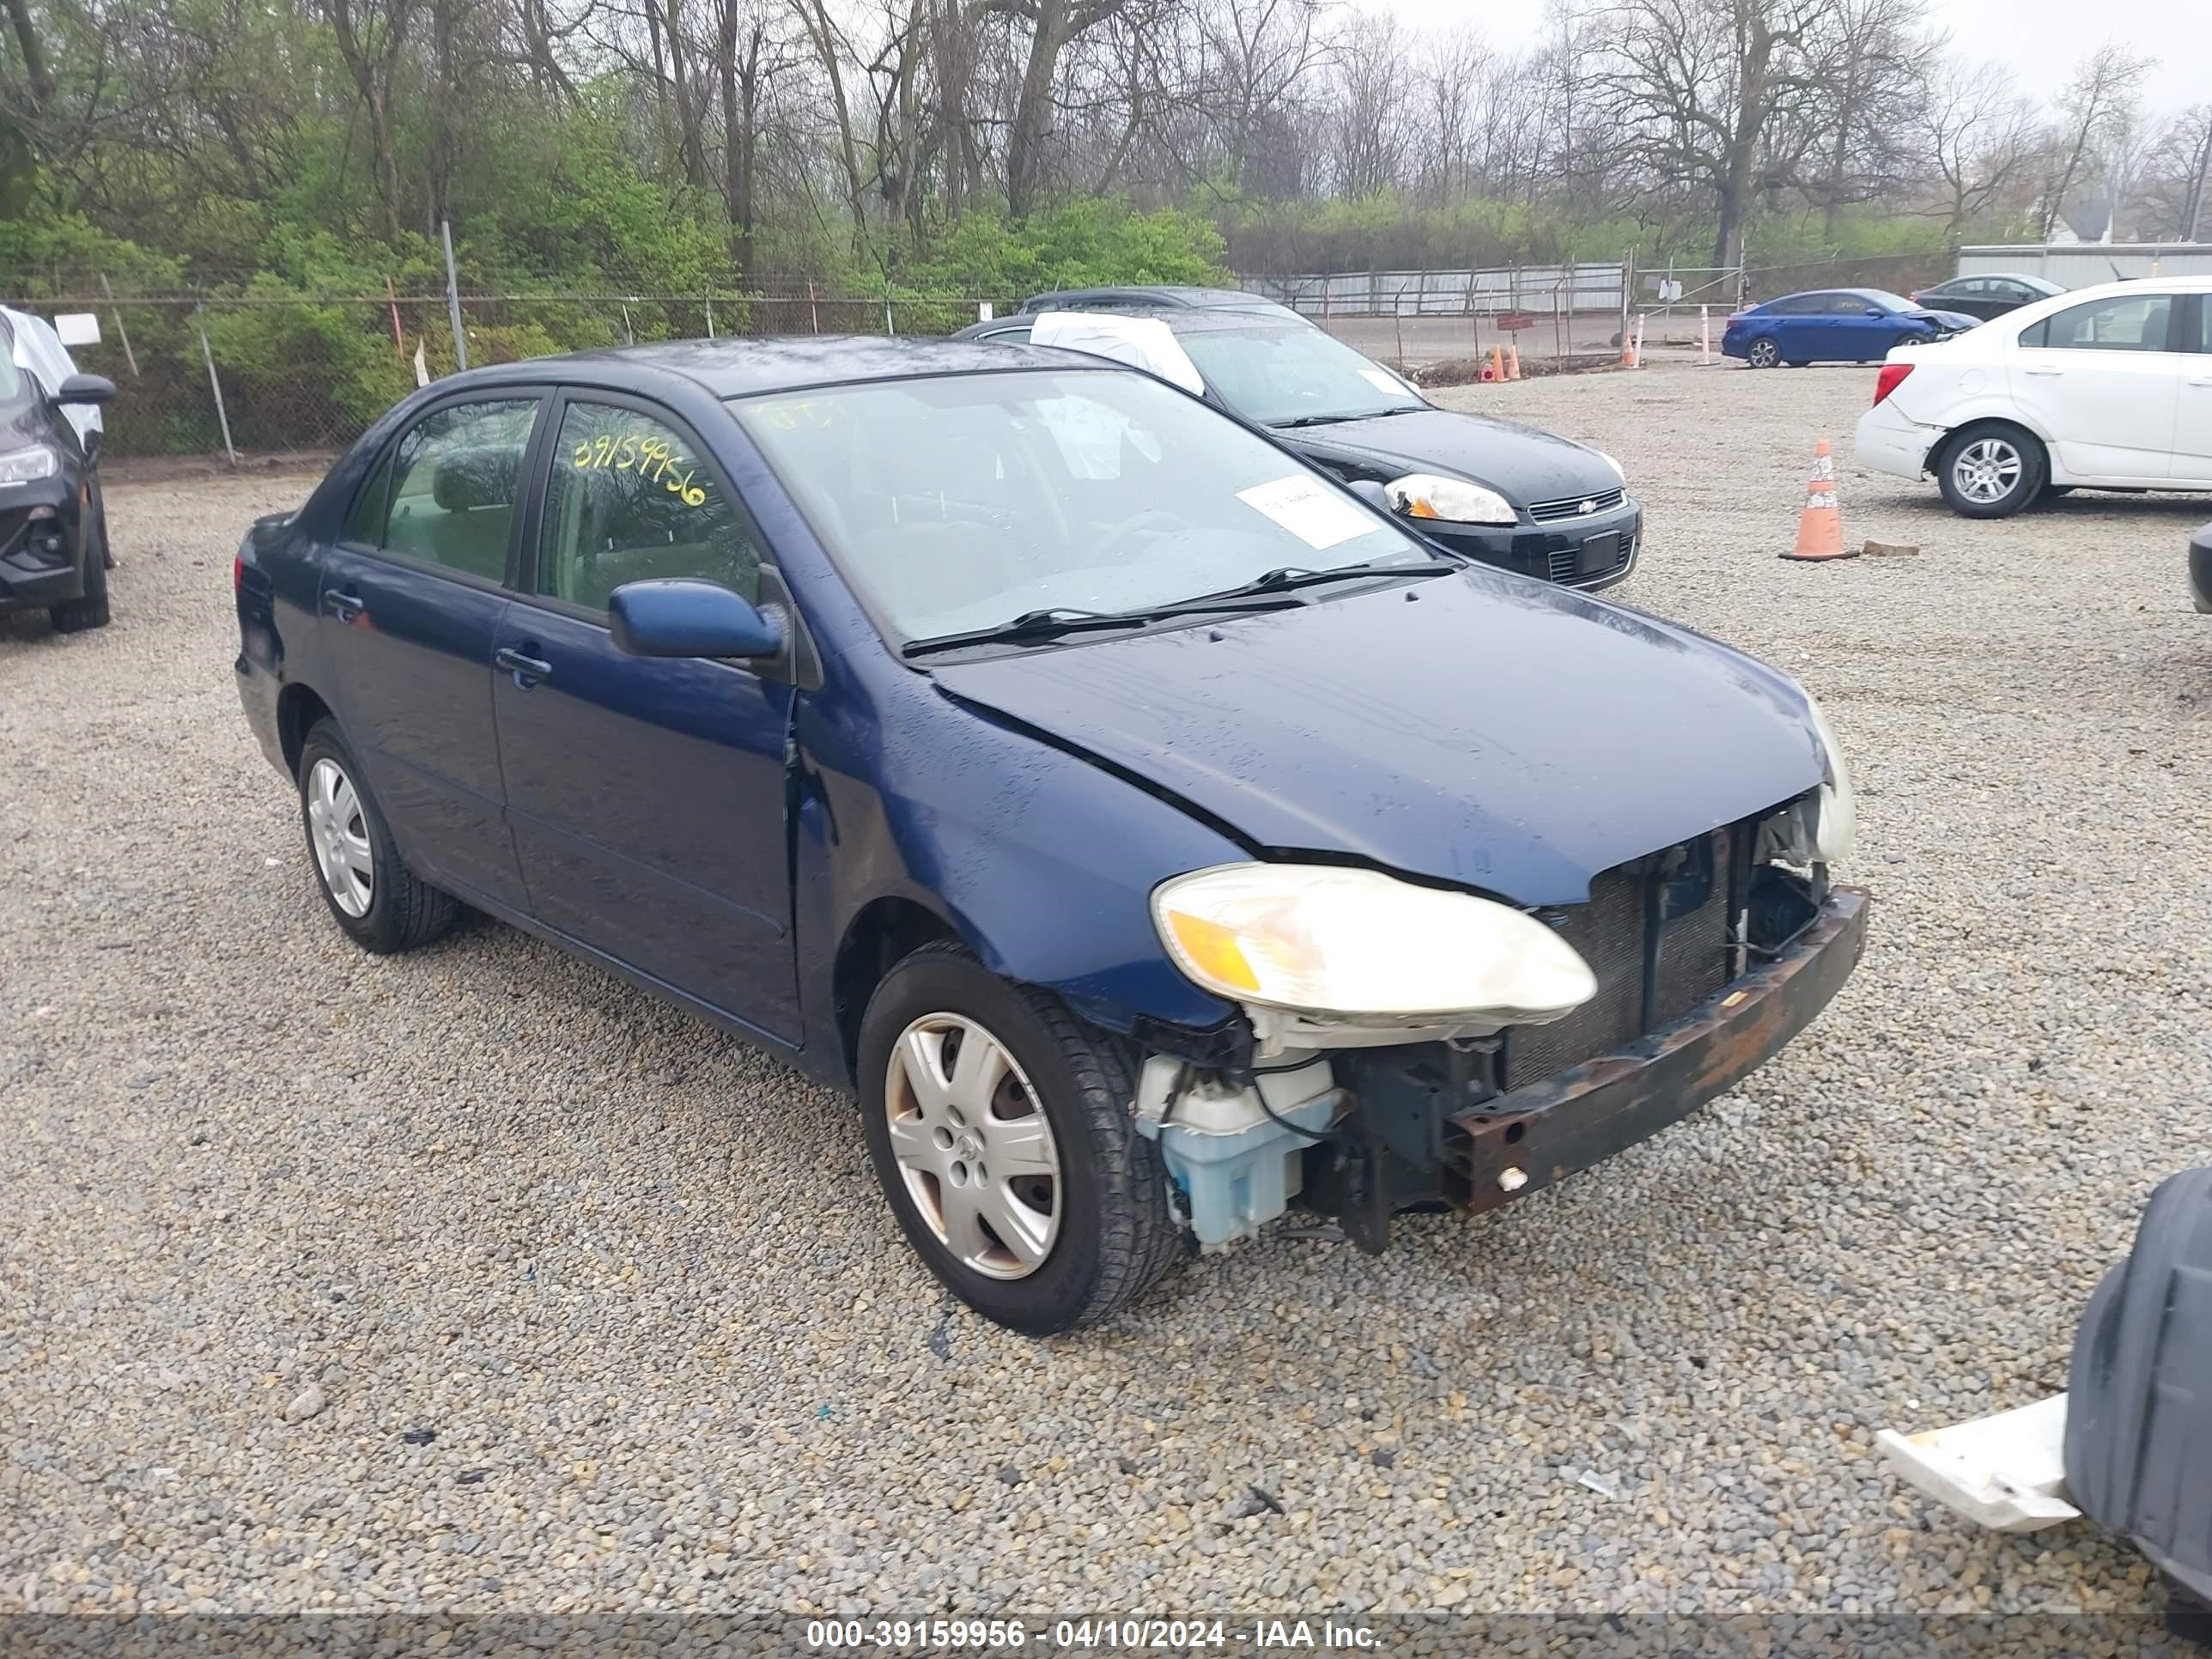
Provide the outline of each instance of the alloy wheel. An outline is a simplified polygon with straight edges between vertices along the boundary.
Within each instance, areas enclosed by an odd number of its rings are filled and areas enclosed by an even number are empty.
[[[884,1096],[890,1146],[908,1195],[925,1224],[966,1268],[998,1279],[1023,1279],[1043,1265],[1058,1237],[1062,1172],[1050,1124],[1028,1079],[1005,1045],[983,1026],[963,1015],[936,1012],[910,1022],[891,1049]]]
[[[2000,437],[1984,435],[1963,447],[1952,463],[1952,478],[1961,496],[1978,505],[1991,505],[2006,498],[2018,485],[2025,462],[2017,447]]]
[[[1748,362],[1754,367],[1765,368],[1776,366],[1781,358],[1778,347],[1771,339],[1761,339],[1753,343],[1747,352]]]
[[[334,903],[345,915],[358,919],[366,914],[374,896],[374,862],[362,805],[353,782],[337,762],[326,757],[316,758],[307,779],[307,802],[309,836],[321,878]]]

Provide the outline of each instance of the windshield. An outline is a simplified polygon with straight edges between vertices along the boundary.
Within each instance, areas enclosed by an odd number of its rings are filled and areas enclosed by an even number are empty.
[[[1321,330],[1302,323],[1279,328],[1192,329],[1176,331],[1176,339],[1225,406],[1255,423],[1273,424],[1305,418],[1354,418],[1425,407],[1422,398],[1400,378]]]
[[[1112,611],[1151,608],[1235,586],[1287,567],[1326,571],[1381,559],[1424,565],[1434,556],[1382,514],[1194,398],[1135,373],[1019,371],[871,384],[759,398],[731,405],[849,579],[900,641],[994,627],[1032,611],[1060,609]]]

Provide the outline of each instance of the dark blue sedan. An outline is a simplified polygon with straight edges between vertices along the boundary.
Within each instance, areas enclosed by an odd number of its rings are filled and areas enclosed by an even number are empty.
[[[1963,313],[1927,309],[1905,297],[1877,289],[1843,289],[1791,294],[1734,314],[1728,319],[1721,344],[1723,355],[1745,360],[1751,368],[1769,368],[1784,363],[1798,368],[1812,362],[1881,362],[1896,346],[1941,338],[1976,326],[1980,319]]]
[[[236,562],[240,692],[260,745],[295,789],[321,896],[337,927],[374,952],[426,945],[467,904],[543,936],[851,1092],[888,1202],[927,1266],[982,1314],[1035,1334],[1105,1317],[1197,1244],[1221,1248],[1302,1202],[1372,1251],[1408,1207],[1493,1208],[1653,1133],[1732,1085],[1816,1016],[1857,960],[1864,903],[1828,879],[1854,832],[1844,758],[1814,703],[1790,678],[1703,638],[1605,603],[1441,554],[1362,492],[1165,382],[1088,356],[961,343],[812,340],[661,345],[488,368],[436,382],[380,420],[296,513],[255,525]]]

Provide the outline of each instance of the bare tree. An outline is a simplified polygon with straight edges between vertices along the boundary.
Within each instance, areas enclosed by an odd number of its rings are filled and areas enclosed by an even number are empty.
[[[2140,230],[2150,238],[2194,241],[2212,224],[2212,102],[2192,106],[2165,125],[2146,159],[2139,187]]]
[[[2053,151],[2054,167],[2046,178],[2040,220],[2040,237],[2049,240],[2075,185],[2095,173],[2100,151],[2127,131],[2137,117],[2140,86],[2153,61],[2108,41],[2087,59],[2057,100],[2063,124]]]
[[[401,233],[400,191],[392,107],[392,82],[417,0],[328,0],[337,47],[362,102],[369,129],[374,179],[385,236],[396,241]]]
[[[1413,82],[1405,38],[1394,17],[1382,12],[1350,17],[1334,47],[1334,179],[1337,189],[1348,198],[1370,196],[1396,185],[1410,139],[1407,94]]]
[[[1616,29],[1614,62],[1602,79],[1611,112],[1627,128],[1627,148],[1663,180],[1686,185],[1710,194],[1715,210],[1714,263],[1726,267],[1741,262],[1745,220],[1760,188],[1786,181],[1768,161],[1771,152],[1802,146],[1803,132],[1788,131],[1810,106],[1823,82],[1808,52],[1814,33],[1836,0],[1626,0],[1604,14]]]
[[[1929,211],[1942,217],[1950,234],[1983,215],[2032,178],[2045,138],[2032,106],[2021,95],[2008,70],[2000,64],[1942,55],[1924,61],[1918,85],[1907,106],[1912,111],[1911,139],[1929,181]]]
[[[1016,219],[1027,216],[1039,194],[1045,146],[1050,133],[1053,90],[1061,57],[1072,43],[1120,13],[1131,0],[994,0],[993,9],[1027,20],[1031,30],[1028,52],[1006,133],[1006,169],[1008,210]]]
[[[1924,17],[1924,0],[1834,0],[1823,14],[1812,47],[1813,68],[1820,83],[1813,101],[1813,125],[1826,137],[1814,189],[1824,210],[1824,229],[1832,234],[1841,207],[1872,198],[1899,173],[1905,130],[1897,117],[1913,89],[1917,62],[1926,44],[1917,35]]]

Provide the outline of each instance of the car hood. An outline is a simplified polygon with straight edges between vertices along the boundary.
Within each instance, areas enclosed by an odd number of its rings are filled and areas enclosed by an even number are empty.
[[[1379,481],[1417,471],[1440,471],[1489,485],[1521,505],[1620,488],[1620,480],[1597,453],[1566,439],[1516,422],[1433,408],[1366,417],[1279,433],[1279,439],[1331,470],[1375,477]]]
[[[1985,319],[1971,314],[1929,307],[1917,307],[1899,314],[1911,318],[1931,320],[1947,327],[1956,329],[1970,329],[1979,325]]]
[[[1267,854],[1319,854],[1493,893],[1528,906],[1583,902],[1594,876],[1620,863],[1784,803],[1822,782],[1824,761],[1801,690],[1787,677],[1693,633],[1574,592],[1477,566],[1457,574],[1158,632],[934,667],[942,691],[1167,793]]]

